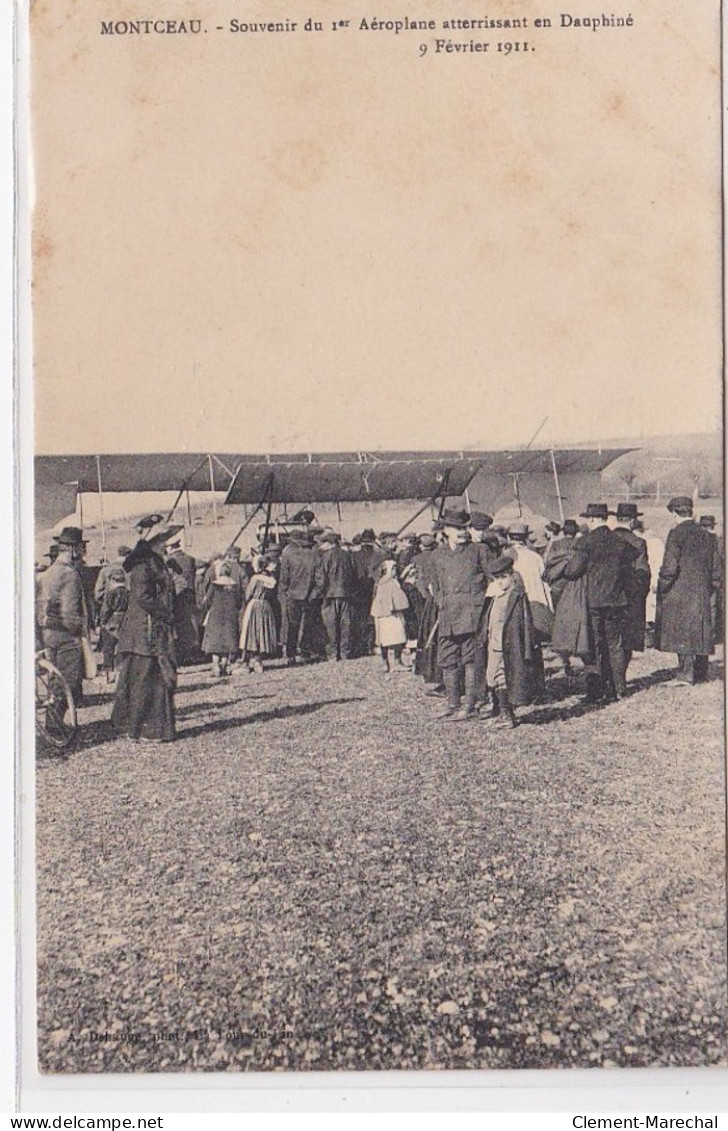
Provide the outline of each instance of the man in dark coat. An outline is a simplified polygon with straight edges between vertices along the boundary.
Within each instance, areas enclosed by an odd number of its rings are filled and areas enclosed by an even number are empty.
[[[720,586],[713,594],[711,598],[711,612],[714,642],[718,643],[724,635],[724,612],[723,577]],[[717,543],[721,566],[721,574],[723,574],[724,554],[723,541],[716,530],[716,520],[714,515],[708,514],[701,516],[699,522],[700,526],[709,531],[715,538]]]
[[[280,557],[279,586],[281,599],[285,604],[286,635],[285,640],[287,661],[289,665],[295,665],[299,648],[305,652],[310,645],[312,611],[314,602],[321,598],[322,580],[319,556],[314,548],[313,536],[308,531],[292,534]]]
[[[368,527],[361,533],[358,551],[352,555],[355,573],[355,583],[353,603],[352,650],[358,655],[370,655],[374,651],[375,637],[375,627],[370,612],[375,587],[382,564],[387,554],[377,545],[374,531]]]
[[[705,681],[708,671],[708,658],[714,650],[711,610],[711,596],[719,589],[722,582],[722,566],[717,541],[713,535],[693,521],[693,504],[689,496],[677,496],[667,504],[675,523],[667,538],[664,557],[658,580],[657,595],[656,647],[661,651],[674,652],[678,657],[677,683],[690,684]]]
[[[322,585],[322,603],[321,612],[327,639],[327,658],[332,661],[352,658],[351,643],[351,612],[356,580],[352,555],[341,547],[339,538],[334,532],[325,532],[319,540],[319,556]]]
[[[564,577],[569,580],[585,577],[591,653],[585,668],[587,677],[587,702],[597,702],[603,699],[622,699],[626,694],[624,652],[622,646],[622,632],[624,612],[627,602],[625,591],[626,577],[630,567],[631,549],[620,536],[608,528],[608,506],[602,503],[590,503],[581,517],[587,520],[589,531],[577,540],[570,559],[564,570]]]
[[[432,553],[432,577],[433,593],[438,609],[438,664],[442,668],[447,700],[446,708],[440,717],[449,721],[463,721],[477,718],[476,649],[478,636],[482,633],[485,598],[492,555],[486,546],[470,542],[468,533],[469,515],[463,511],[443,510],[441,521],[447,542]],[[465,701],[461,710],[461,679],[464,685]]]
[[[171,574],[174,587],[174,624],[177,661],[180,665],[193,663],[200,659],[200,627],[201,621],[196,598],[196,560],[182,549],[181,540],[176,531],[165,545],[166,565]]]
[[[568,583],[564,575],[564,570],[569,559],[578,533],[578,525],[574,519],[565,519],[560,537],[556,536],[549,542],[544,557],[544,577],[550,588],[554,607],[556,609],[560,597]]]
[[[613,530],[631,549],[630,567],[625,573],[625,595],[627,603],[625,607],[622,628],[622,643],[625,659],[625,672],[635,651],[644,652],[646,625],[646,603],[651,583],[651,571],[648,558],[646,541],[634,532],[633,525],[641,516],[635,503],[619,503],[615,512]]]

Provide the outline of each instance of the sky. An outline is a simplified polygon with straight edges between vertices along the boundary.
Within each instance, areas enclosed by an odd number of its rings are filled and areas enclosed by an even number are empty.
[[[718,41],[713,13],[704,5],[687,24],[674,0],[643,5],[630,33],[542,35],[528,59],[422,58],[403,37],[361,35],[254,39],[217,33],[189,43],[99,36],[97,6],[85,0],[37,0],[33,7],[34,262],[33,315],[36,438],[38,452],[208,451],[265,452],[522,446],[540,429],[540,444],[715,429],[721,422],[721,346]],[[253,0],[245,15],[284,13],[283,0]],[[222,27],[238,8],[228,0],[212,5]],[[395,0],[384,0],[380,17],[396,12]]]

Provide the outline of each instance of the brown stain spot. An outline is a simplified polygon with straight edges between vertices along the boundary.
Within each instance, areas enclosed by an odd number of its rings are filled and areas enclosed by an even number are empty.
[[[626,99],[624,94],[618,91],[614,91],[605,100],[604,107],[606,118],[624,118],[626,110]]]
[[[277,150],[272,159],[272,170],[277,179],[291,187],[300,191],[308,190],[321,181],[328,162],[326,154],[321,146],[309,139],[301,139]]]
[[[297,86],[297,92],[300,97],[306,99],[314,97],[318,92],[318,85],[309,77],[302,80]]]
[[[53,256],[54,252],[54,244],[50,237],[42,233],[36,233],[33,238],[33,256],[36,261],[50,260]]]
[[[504,171],[504,178],[507,184],[511,189],[532,192],[539,190],[540,179],[533,169],[529,165],[525,160],[518,160],[509,164]]]

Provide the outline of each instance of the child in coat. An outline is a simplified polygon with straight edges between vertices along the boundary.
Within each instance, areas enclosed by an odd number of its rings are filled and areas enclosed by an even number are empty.
[[[533,625],[528,598],[514,573],[513,558],[504,554],[490,566],[492,579],[485,596],[492,598],[484,620],[487,650],[486,683],[492,694],[493,708],[488,721],[511,729],[517,725],[514,708],[533,702],[536,686],[536,650]]]
[[[203,607],[206,611],[202,651],[212,657],[212,674],[217,678],[227,675],[229,659],[237,651],[239,614],[242,597],[241,588],[232,575],[232,570],[228,563],[222,562],[217,576],[213,578],[208,588]]]
[[[100,613],[100,633],[103,656],[103,662],[107,683],[114,682],[116,677],[115,666],[115,653],[120,627],[128,607],[129,593],[124,570],[121,566],[112,570],[108,576]]]
[[[405,613],[409,608],[409,601],[397,579],[395,560],[387,559],[382,563],[370,611],[375,623],[375,641],[380,650],[382,668],[386,674],[390,671],[390,651],[393,656],[395,670],[405,671],[402,661],[402,652],[407,639]]]

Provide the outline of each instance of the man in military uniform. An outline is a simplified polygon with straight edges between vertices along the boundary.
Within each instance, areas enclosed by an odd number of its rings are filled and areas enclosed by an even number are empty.
[[[677,653],[678,660],[677,682],[683,684],[703,683],[708,673],[708,657],[715,651],[711,613],[711,597],[722,585],[722,563],[717,541],[714,535],[693,521],[693,502],[689,496],[679,496],[670,500],[667,508],[673,516],[674,525],[667,538],[664,556],[658,579],[657,598],[656,646],[659,650]]]
[[[625,660],[622,642],[624,611],[627,605],[625,590],[626,576],[630,568],[632,550],[623,539],[608,527],[608,506],[604,503],[590,503],[580,517],[587,519],[588,532],[576,541],[570,561],[566,565],[563,576],[569,580],[586,577],[587,585],[587,603],[591,649],[590,663],[585,664],[588,702],[623,698],[626,694]]]
[[[76,703],[81,701],[84,666],[81,640],[88,632],[88,615],[79,568],[83,561],[86,543],[80,528],[68,527],[63,529],[57,539],[58,551],[57,558],[45,573],[43,582],[41,620],[43,643],[51,661],[66,678]]]
[[[614,521],[612,529],[631,549],[630,567],[625,574],[625,591],[626,603],[622,627],[622,644],[625,660],[625,673],[635,651],[644,652],[646,625],[646,603],[651,583],[651,571],[648,556],[646,540],[634,532],[634,524],[641,516],[635,503],[619,503],[613,517]]]
[[[469,515],[464,511],[443,510],[441,522],[447,542],[432,552],[431,582],[438,611],[438,665],[442,669],[447,698],[445,710],[439,717],[451,721],[463,721],[477,718],[478,688],[476,682],[477,640],[482,633],[486,589],[489,581],[489,567],[494,557],[485,545],[471,543],[468,532]],[[464,703],[461,709],[461,680],[464,687]]]

